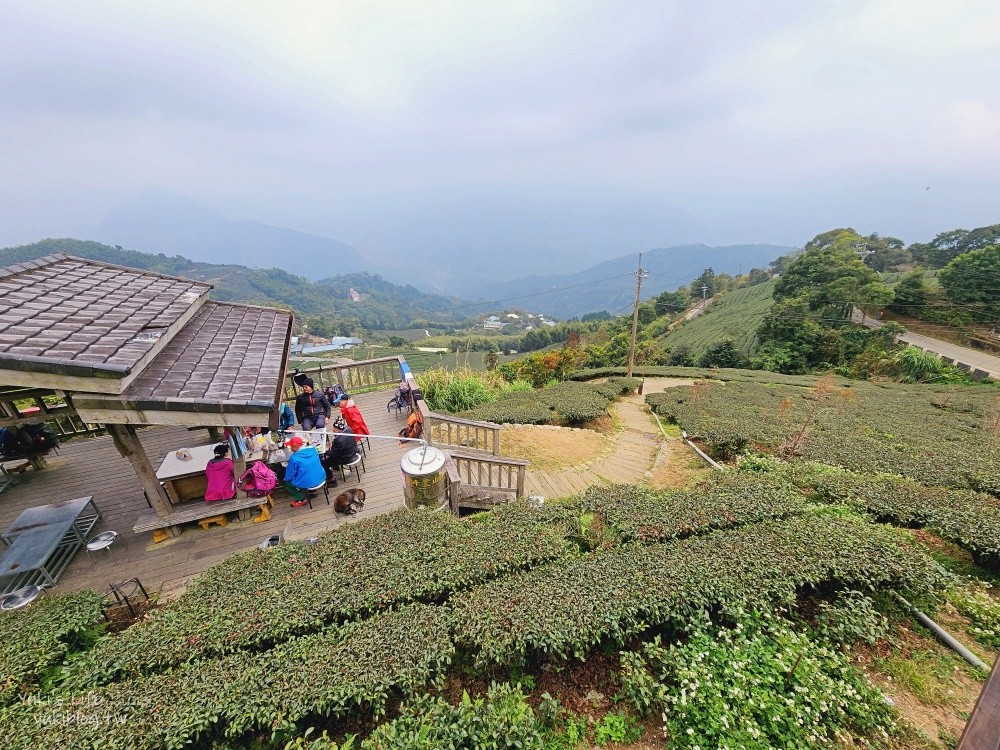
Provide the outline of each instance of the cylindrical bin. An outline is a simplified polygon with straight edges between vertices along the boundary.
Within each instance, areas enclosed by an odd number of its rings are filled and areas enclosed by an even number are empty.
[[[444,453],[432,446],[422,446],[410,450],[402,458],[401,465],[404,487],[404,499],[406,507],[412,510],[422,509],[436,510],[447,504],[446,493],[447,484]]]

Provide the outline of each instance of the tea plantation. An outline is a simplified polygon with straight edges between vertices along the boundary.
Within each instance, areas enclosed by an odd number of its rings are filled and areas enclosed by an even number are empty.
[[[463,520],[446,515],[400,511],[345,525],[311,543],[295,542],[236,554],[193,581],[186,593],[117,634],[104,633],[95,595],[50,596],[24,610],[0,613],[0,724],[8,748],[335,750],[445,747],[562,750],[600,746],[701,748],[928,747],[859,665],[854,648],[868,644],[892,653],[886,618],[903,618],[888,592],[898,592],[930,611],[947,599],[969,620],[967,634],[984,648],[1000,645],[1000,604],[983,586],[948,571],[906,528],[921,528],[973,555],[962,575],[994,576],[1000,565],[1000,456],[991,440],[994,389],[889,386],[809,379],[764,383],[750,373],[647,397],[660,416],[676,421],[719,456],[739,463],[685,489],[661,490],[629,485],[593,486],[580,495],[533,506],[518,501]],[[568,383],[545,394],[550,414],[602,408],[634,382],[619,379],[603,386]],[[572,691],[581,672],[601,685],[602,701],[591,704]]]

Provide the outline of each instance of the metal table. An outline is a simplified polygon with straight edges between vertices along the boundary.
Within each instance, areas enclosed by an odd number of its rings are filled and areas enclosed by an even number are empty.
[[[0,558],[0,593],[5,594],[28,585],[54,586],[77,552],[84,546],[87,536],[101,517],[90,495],[82,498],[26,509],[0,536],[9,546]]]

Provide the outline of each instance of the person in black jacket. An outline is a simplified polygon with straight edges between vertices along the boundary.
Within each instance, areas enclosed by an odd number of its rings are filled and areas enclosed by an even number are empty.
[[[295,407],[296,417],[304,430],[321,429],[325,427],[325,420],[331,415],[331,409],[329,401],[323,393],[314,389],[314,381],[309,378],[304,378],[301,385],[304,391],[296,396]]]
[[[333,472],[342,466],[348,464],[356,458],[358,449],[356,438],[345,428],[333,439],[330,449],[323,455],[323,464],[327,471],[328,478],[331,482],[332,486],[336,486],[337,482]]]

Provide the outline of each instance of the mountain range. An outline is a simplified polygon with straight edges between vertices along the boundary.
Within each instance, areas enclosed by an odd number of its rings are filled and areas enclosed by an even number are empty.
[[[602,262],[574,273],[526,276],[515,280],[487,283],[469,291],[475,298],[506,301],[515,300],[518,306],[559,318],[568,318],[602,310],[618,315],[628,311],[634,301],[638,255],[632,254]],[[745,273],[755,267],[766,268],[771,261],[794,250],[795,248],[766,244],[713,247],[699,244],[656,249],[642,254],[642,268],[649,273],[642,284],[642,300],[691,282],[706,268],[710,267],[717,273]]]
[[[371,265],[351,246],[328,237],[246,220],[232,220],[194,201],[176,195],[155,193],[142,195],[116,208],[105,217],[97,233],[97,238],[112,245],[141,249],[146,252],[178,255],[215,264],[236,264],[254,268],[287,267],[298,275],[313,280],[369,269]]]

